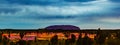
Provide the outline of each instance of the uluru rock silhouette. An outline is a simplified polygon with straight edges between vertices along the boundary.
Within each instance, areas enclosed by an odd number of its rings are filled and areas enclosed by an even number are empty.
[[[49,26],[44,29],[48,30],[80,30],[80,28],[76,26],[70,25],[51,25],[53,26]]]

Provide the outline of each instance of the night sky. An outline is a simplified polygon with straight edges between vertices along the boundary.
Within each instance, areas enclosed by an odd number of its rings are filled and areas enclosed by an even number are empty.
[[[99,28],[106,29],[120,29],[120,0],[0,0],[0,29],[4,29],[8,28],[13,29],[33,29],[44,28],[51,25],[74,25],[80,27],[82,29],[95,29]]]

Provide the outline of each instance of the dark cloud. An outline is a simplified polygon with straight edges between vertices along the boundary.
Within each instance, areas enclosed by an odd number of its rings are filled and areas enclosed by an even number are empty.
[[[14,3],[18,4],[31,5],[47,5],[52,3],[50,2],[43,2],[39,1],[27,0],[8,0],[8,2],[14,4]]]
[[[5,7],[7,8],[0,8],[0,13],[4,13],[7,14],[8,13],[12,13],[12,14],[16,13],[22,9],[14,8],[9,8]]]
[[[94,1],[96,0],[64,0],[67,2],[85,2]]]
[[[94,0],[1,0],[1,4],[2,3],[14,4],[18,4],[29,5],[44,5],[57,4],[65,2],[83,2],[96,1]]]
[[[109,0],[112,2],[120,2],[120,0]]]

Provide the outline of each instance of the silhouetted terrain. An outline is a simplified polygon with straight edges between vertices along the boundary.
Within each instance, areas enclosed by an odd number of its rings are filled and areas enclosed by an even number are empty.
[[[58,26],[54,25],[56,26],[50,26],[43,29],[0,29],[0,45],[120,45],[120,29],[99,29],[101,28],[95,29],[81,29],[75,26],[66,25]]]

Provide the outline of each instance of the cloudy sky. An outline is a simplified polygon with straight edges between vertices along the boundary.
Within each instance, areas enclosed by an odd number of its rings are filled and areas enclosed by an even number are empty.
[[[4,29],[8,28],[13,29],[35,29],[42,28],[52,25],[74,25],[80,27],[82,29],[95,29],[99,28],[106,29],[120,29],[120,0],[0,0],[0,29]]]

